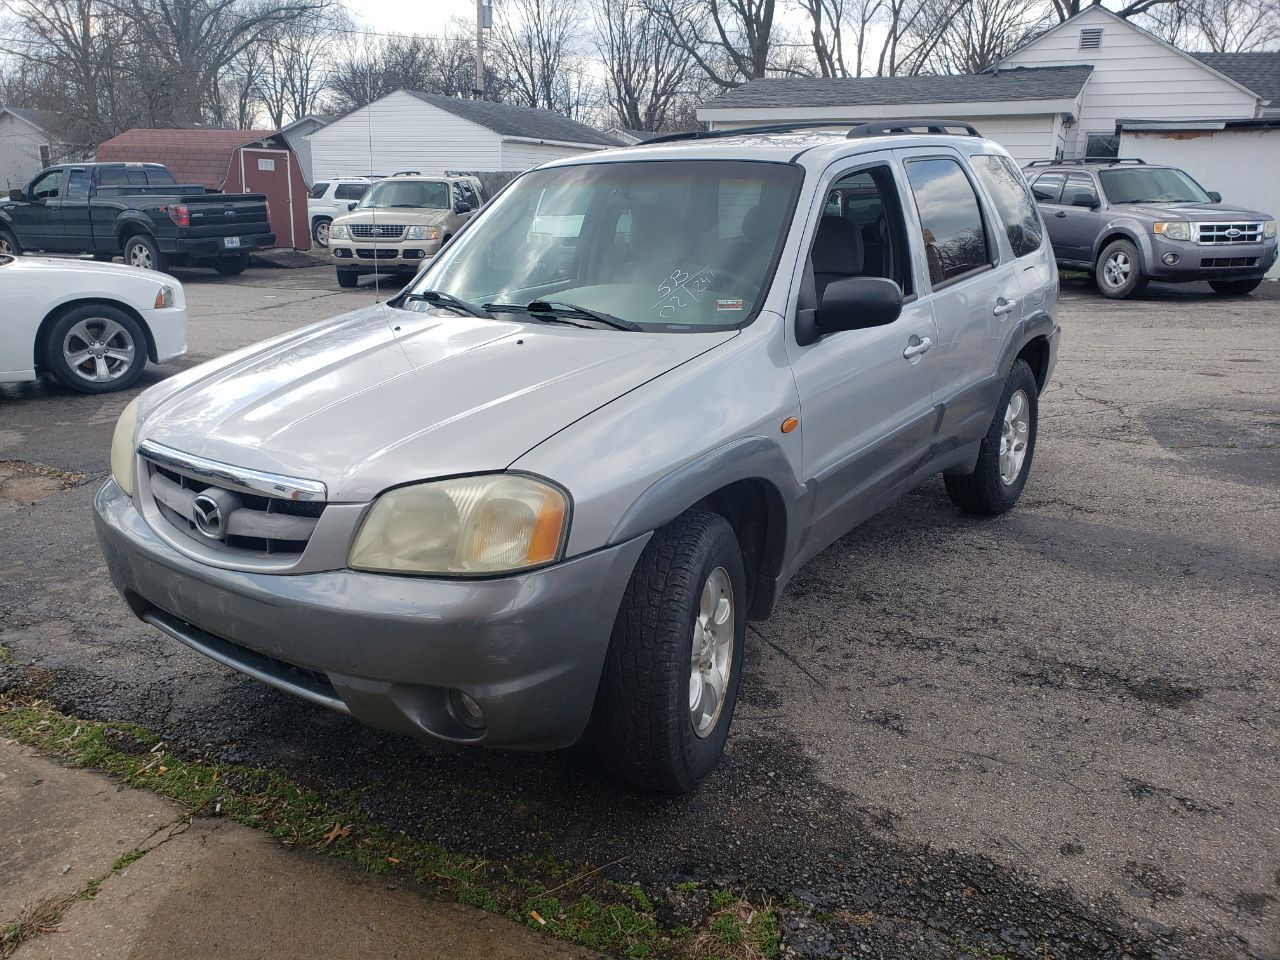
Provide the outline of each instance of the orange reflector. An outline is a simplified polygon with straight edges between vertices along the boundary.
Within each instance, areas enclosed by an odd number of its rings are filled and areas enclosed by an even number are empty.
[[[563,528],[565,505],[563,498],[557,493],[551,492],[545,498],[537,513],[526,556],[526,560],[531,564],[551,562],[556,558]]]
[[[784,433],[789,433],[796,429],[799,424],[799,420],[794,417],[788,417],[783,422],[781,426],[781,431]]]

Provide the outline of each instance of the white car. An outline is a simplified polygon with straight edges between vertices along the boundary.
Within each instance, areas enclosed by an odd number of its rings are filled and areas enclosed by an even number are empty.
[[[0,256],[0,383],[35,380],[40,372],[50,373],[70,389],[86,393],[102,393],[129,387],[140,376],[148,359],[155,363],[166,363],[186,353],[188,320],[183,289],[179,281],[166,275],[129,266],[80,260]]]
[[[308,201],[308,219],[314,241],[321,247],[328,247],[330,225],[333,219],[348,212],[352,203],[361,199],[373,181],[369,178],[359,177],[336,177],[315,182],[312,186]]]

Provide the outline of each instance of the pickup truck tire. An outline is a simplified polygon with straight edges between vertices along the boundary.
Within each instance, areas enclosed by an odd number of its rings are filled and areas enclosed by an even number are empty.
[[[654,533],[640,557],[624,595],[613,628],[593,718],[593,740],[603,765],[617,777],[640,787],[671,793],[690,792],[713,771],[721,756],[732,719],[742,665],[747,603],[745,572],[740,546],[731,525],[717,513],[689,511]]]
[[[1034,375],[1026,361],[1017,360],[1007,378],[993,421],[981,444],[975,471],[964,475],[944,474],[945,487],[952,502],[964,512],[986,515],[1000,514],[1013,506],[1021,495],[1031,467],[1038,430],[1038,390]]]
[[[327,248],[329,244],[329,237],[331,222],[330,218],[317,218],[314,222],[312,228],[312,236],[319,247]]]
[[[164,257],[161,253],[153,238],[146,234],[140,233],[129,236],[124,242],[122,247],[123,259],[125,264],[151,270],[164,272],[167,265]]]
[[[13,233],[6,229],[0,227],[0,255],[10,255],[17,256],[22,254],[21,248],[16,238]]]
[[[359,279],[359,272],[352,270],[336,269],[337,280],[340,287],[345,288],[353,288],[357,287]]]
[[[221,276],[236,276],[241,274],[249,267],[250,257],[246,254],[238,257],[224,257],[216,259],[213,263],[214,268]]]
[[[139,322],[123,309],[106,304],[87,304],[68,311],[49,327],[41,345],[42,365],[67,387],[78,392],[96,394],[123,389],[133,384],[143,372],[147,358],[147,339]]]
[[[1138,294],[1148,285],[1149,277],[1143,272],[1140,253],[1131,241],[1124,239],[1116,239],[1106,246],[1099,256],[1095,269],[1095,282],[1100,292],[1106,297],[1114,299],[1124,299]]]
[[[1229,296],[1241,296],[1250,293],[1260,285],[1263,278],[1259,277],[1245,280],[1225,280],[1209,281],[1210,287],[1218,294]]]

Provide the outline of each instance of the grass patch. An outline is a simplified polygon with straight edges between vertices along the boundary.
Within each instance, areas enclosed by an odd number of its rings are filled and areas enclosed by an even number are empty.
[[[261,768],[191,758],[174,752],[157,734],[131,723],[85,721],[64,715],[42,700],[0,691],[0,733],[57,756],[71,764],[102,771],[134,787],[147,788],[184,806],[188,816],[223,816],[266,832],[284,844],[340,858],[373,873],[427,886],[436,895],[519,920],[533,928],[583,946],[635,960],[651,958],[749,960],[779,956],[778,921],[771,907],[756,907],[729,890],[711,890],[712,914],[694,927],[663,929],[657,920],[658,906],[653,896],[638,885],[614,883],[600,876],[602,868],[588,869],[549,857],[526,858],[509,865],[458,855],[437,844],[386,829],[362,811],[358,793],[317,789]],[[38,911],[0,929],[0,960],[8,957],[20,942],[52,923]],[[145,854],[145,849],[123,854],[111,869],[115,874]],[[105,877],[91,881],[77,898],[92,899]],[[683,891],[700,888],[693,883],[678,885]]]

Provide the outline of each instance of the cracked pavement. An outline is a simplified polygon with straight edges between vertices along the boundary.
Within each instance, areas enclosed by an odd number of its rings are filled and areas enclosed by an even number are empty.
[[[71,397],[49,383],[0,388],[0,458],[89,475],[78,485],[38,484],[37,496],[0,502],[0,641],[12,652],[5,682],[42,690],[59,707],[91,718],[136,720],[189,751],[271,767],[320,787],[357,791],[369,813],[388,825],[488,859],[548,854],[599,865],[623,858],[606,873],[662,891],[680,881],[709,879],[791,901],[781,910],[787,949],[808,956],[947,957],[981,950],[1008,957],[1274,958],[1280,956],[1280,629],[1280,286],[1268,283],[1250,298],[1220,299],[1203,285],[1157,286],[1137,302],[1106,302],[1086,282],[1066,279],[1060,313],[1065,333],[1058,367],[1042,401],[1037,457],[1021,504],[990,521],[959,515],[935,479],[812,560],[785,592],[775,617],[749,631],[743,689],[725,764],[695,796],[677,799],[635,795],[605,780],[583,748],[545,756],[466,751],[369,730],[217,666],[132,619],[108,582],[88,521],[92,492],[107,469],[111,423],[131,396]],[[339,292],[330,271],[317,268],[222,279],[197,270],[184,273],[192,316],[192,362],[372,300],[372,289]],[[149,369],[144,386],[178,368]]]

